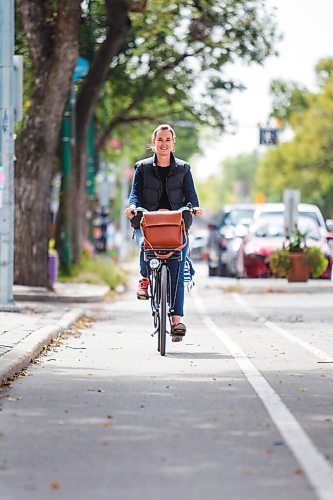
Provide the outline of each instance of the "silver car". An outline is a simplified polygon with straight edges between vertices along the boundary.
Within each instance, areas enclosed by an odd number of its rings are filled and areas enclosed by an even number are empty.
[[[236,272],[236,260],[239,248],[243,237],[246,233],[246,228],[251,223],[257,204],[235,204],[225,205],[220,213],[214,222],[208,225],[209,231],[207,246],[207,259],[209,276],[234,276]]]

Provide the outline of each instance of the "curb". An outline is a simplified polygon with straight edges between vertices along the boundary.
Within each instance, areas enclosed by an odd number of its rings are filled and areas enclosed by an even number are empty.
[[[41,302],[84,303],[99,302],[103,301],[106,295],[110,292],[110,288],[106,285],[100,285],[93,288],[90,286],[77,288],[67,291],[66,289],[59,286],[54,292],[41,287],[27,287],[15,285],[13,291],[14,299],[19,302],[22,301],[36,301]],[[83,290],[87,290],[87,293],[83,293]]]
[[[53,325],[47,325],[36,330],[23,340],[8,353],[1,357],[0,366],[0,382],[5,381],[28,366],[53,339],[57,338],[60,333],[81,317],[85,312],[81,309],[76,308],[67,312]]]

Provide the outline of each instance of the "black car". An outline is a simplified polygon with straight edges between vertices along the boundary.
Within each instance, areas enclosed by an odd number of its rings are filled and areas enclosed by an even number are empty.
[[[257,205],[253,204],[232,204],[225,205],[214,221],[208,225],[209,231],[207,247],[208,259],[207,258],[208,266],[209,276],[234,276],[236,273],[236,259],[239,247],[243,237],[246,233],[246,227],[251,223],[255,209]]]

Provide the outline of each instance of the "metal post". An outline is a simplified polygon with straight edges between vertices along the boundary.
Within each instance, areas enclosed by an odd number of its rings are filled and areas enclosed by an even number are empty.
[[[60,267],[65,274],[69,274],[71,269],[72,259],[72,255],[70,241],[70,222],[69,218],[70,198],[71,166],[72,157],[71,153],[72,147],[71,141],[72,131],[72,115],[71,96],[68,96],[64,113],[61,129],[60,160],[62,178],[61,185],[62,209],[59,218],[58,239],[57,243],[59,254]]]
[[[121,167],[121,180],[120,178],[121,186],[121,198],[120,221],[120,226],[121,240],[119,252],[119,260],[122,264],[126,261],[128,254],[128,234],[129,230],[128,221],[127,217],[123,213],[124,209],[127,205],[128,199],[128,163],[122,162]]]
[[[87,190],[88,208],[89,218],[88,222],[89,226],[89,238],[91,242],[93,239],[93,217],[92,217],[94,206],[93,208],[93,204],[95,195],[95,151],[94,143],[95,139],[95,129],[94,120],[91,118],[88,130],[87,143],[87,153],[88,157],[87,164]]]
[[[13,129],[14,111],[13,79],[14,67],[14,0],[0,0],[0,7],[0,178],[0,295],[0,311],[16,311],[20,309],[14,303],[13,295],[14,251],[14,139]]]

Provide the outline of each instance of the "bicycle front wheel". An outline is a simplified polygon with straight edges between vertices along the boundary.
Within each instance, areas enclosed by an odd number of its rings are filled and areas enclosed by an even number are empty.
[[[160,296],[160,312],[159,335],[159,343],[161,357],[165,355],[166,339],[166,330],[167,308],[167,267],[163,264],[161,269]]]

